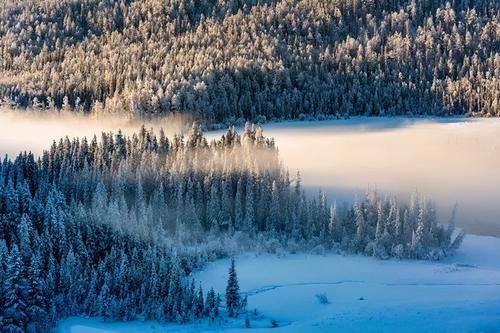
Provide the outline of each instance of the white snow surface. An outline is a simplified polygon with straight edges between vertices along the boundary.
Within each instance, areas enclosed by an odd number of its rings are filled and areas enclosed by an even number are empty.
[[[469,235],[456,255],[441,262],[384,260],[350,255],[288,255],[280,256],[247,254],[236,258],[236,266],[242,294],[248,295],[248,308],[251,313],[251,329],[244,328],[244,315],[240,319],[211,324],[206,322],[183,325],[161,324],[152,322],[104,323],[98,318],[69,318],[61,322],[57,329],[57,333],[160,332],[207,332],[214,331],[237,332],[353,332],[448,332],[452,333],[469,332],[500,332],[500,259],[500,238]],[[194,275],[195,279],[202,282],[205,292],[211,285],[222,295],[226,284],[229,260],[220,260],[211,264],[203,271]],[[321,293],[327,294],[330,304],[320,304],[315,295]],[[271,328],[271,320],[278,322],[279,328]],[[258,312],[258,316],[253,315],[254,307]]]

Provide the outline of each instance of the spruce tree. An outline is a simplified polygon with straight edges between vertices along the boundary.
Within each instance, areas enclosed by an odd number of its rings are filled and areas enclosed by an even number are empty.
[[[200,285],[196,296],[195,303],[195,317],[198,318],[202,317],[204,313],[204,300],[203,291],[201,285],[200,283]]]
[[[220,312],[219,311],[221,304],[221,299],[220,294],[217,294],[215,298],[214,314],[215,318],[219,317]]]
[[[236,271],[235,266],[235,261],[233,258],[231,261],[231,266],[230,266],[228,279],[226,291],[226,300],[227,312],[229,317],[237,317],[239,312],[240,304],[240,298],[238,280]]]
[[[366,221],[364,215],[363,209],[363,205],[356,199],[353,207],[354,213],[354,220],[356,228],[356,231],[353,246],[353,251],[360,252],[364,250],[366,234]]]
[[[255,232],[255,222],[254,199],[254,175],[250,174],[247,180],[247,183],[245,197],[245,207],[243,227],[244,231],[251,235]]]
[[[22,276],[22,259],[16,244],[14,245],[8,258],[6,270],[5,279],[3,282],[3,294],[5,298],[2,302],[4,305],[2,325],[4,328],[3,332],[14,333],[24,333],[27,325],[27,304],[26,300],[28,292],[28,288],[27,283]]]
[[[213,288],[211,288],[207,294],[204,309],[204,314],[212,320],[214,320],[216,316],[216,296],[215,292]]]
[[[331,241],[336,242],[340,242],[342,237],[341,228],[340,229],[341,226],[339,222],[339,218],[337,212],[337,210],[336,201],[334,201],[330,208],[330,215],[329,220],[328,229],[331,239]]]
[[[45,321],[47,301],[44,296],[43,289],[44,279],[42,275],[42,266],[40,254],[36,252],[31,259],[30,265],[28,269],[27,299],[26,306],[28,318],[30,323],[29,327],[35,332],[42,331],[43,325],[47,325]]]

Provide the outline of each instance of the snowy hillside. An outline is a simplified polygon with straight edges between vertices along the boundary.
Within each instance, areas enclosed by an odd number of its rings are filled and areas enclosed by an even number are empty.
[[[242,291],[248,295],[248,310],[257,308],[260,318],[251,320],[251,324],[258,332],[269,331],[273,320],[280,326],[272,331],[285,332],[490,332],[500,332],[500,262],[490,254],[500,252],[500,239],[496,238],[470,235],[465,240],[461,248],[454,257],[442,262],[400,261],[382,261],[365,257],[336,255],[322,256],[317,255],[257,256],[251,255],[237,258],[237,268]],[[218,323],[210,326],[206,323],[187,325],[161,325],[154,323],[103,323],[96,319],[71,318],[62,322],[58,328],[58,333],[147,332],[192,332],[221,330]],[[206,286],[213,286],[220,292],[224,291],[229,263],[227,259],[212,264],[195,277]],[[222,330],[229,332],[246,331],[243,319],[222,323]],[[321,304],[315,295],[324,293],[328,298],[330,304]]]

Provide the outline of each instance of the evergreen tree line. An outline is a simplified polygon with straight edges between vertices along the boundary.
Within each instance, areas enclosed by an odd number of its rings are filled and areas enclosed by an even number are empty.
[[[439,259],[456,249],[462,236],[452,238],[453,224],[446,228],[437,223],[433,204],[414,197],[408,205],[392,199],[381,199],[374,192],[352,206],[329,206],[325,195],[310,199],[304,193],[298,177],[292,181],[281,163],[273,140],[264,137],[261,128],[248,125],[241,135],[231,128],[218,140],[208,142],[195,124],[186,136],[177,135],[170,139],[143,127],[138,133],[127,137],[122,134],[102,134],[101,139],[62,139],[38,158],[30,153],[22,153],[14,161],[6,157],[0,165],[0,311],[2,332],[43,332],[58,319],[66,316],[86,314],[111,320],[150,319],[165,321],[185,322],[204,317],[215,319],[219,314],[220,299],[212,290],[205,296],[188,275],[207,262],[243,250],[276,251],[282,249],[301,251],[316,249],[348,251],[381,257]],[[240,305],[236,278],[230,276],[228,315],[236,316]]]
[[[204,263],[203,256],[193,251],[183,251],[160,242],[147,242],[116,231],[104,224],[92,223],[80,208],[66,203],[63,194],[54,187],[44,184],[32,195],[25,179],[17,183],[9,176],[6,184],[2,181],[0,225],[0,333],[49,332],[58,320],[67,316],[82,315],[98,316],[106,320],[124,320],[145,319],[183,323],[203,318],[214,320],[219,317],[220,297],[211,289],[205,297],[202,289],[189,277],[189,273],[198,268]]]
[[[57,109],[124,114],[135,117],[149,117],[176,112],[189,112],[210,124],[243,120],[284,119],[312,116],[387,115],[410,114],[499,116],[500,112],[500,4],[494,0],[397,0],[393,1],[355,0],[130,0],[36,0],[10,1],[0,3],[0,95],[4,104],[41,109]]]

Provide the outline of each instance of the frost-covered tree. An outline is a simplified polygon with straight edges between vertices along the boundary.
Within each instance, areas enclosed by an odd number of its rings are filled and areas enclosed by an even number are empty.
[[[38,110],[58,109],[114,114],[136,117],[153,117],[173,113],[188,113],[209,123],[256,121],[275,118],[298,118],[331,116],[417,114],[499,116],[498,55],[499,4],[496,0],[376,1],[359,1],[284,0],[278,3],[268,0],[209,1],[201,3],[185,0],[61,0],[18,1],[7,0],[0,3],[0,74],[4,78],[0,88],[1,104],[32,107]]]
[[[227,312],[229,317],[237,317],[239,313],[241,306],[241,297],[239,291],[239,287],[237,275],[235,267],[235,260],[232,258],[231,263],[229,270],[227,285],[226,290],[226,304]]]
[[[14,245],[10,251],[6,265],[5,277],[2,284],[3,293],[3,313],[2,322],[3,332],[10,333],[21,333],[25,332],[28,324],[27,301],[28,288],[26,279],[23,276],[23,267],[21,255],[16,245]]]

